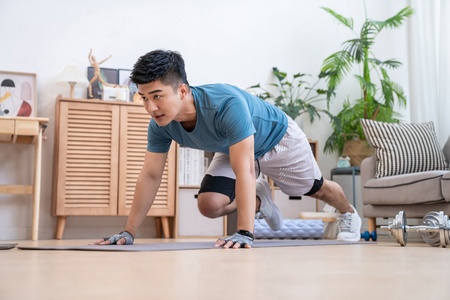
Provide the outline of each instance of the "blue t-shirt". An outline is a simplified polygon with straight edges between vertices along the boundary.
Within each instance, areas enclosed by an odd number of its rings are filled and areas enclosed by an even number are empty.
[[[173,140],[182,146],[212,152],[217,152],[229,154],[229,147],[254,134],[255,159],[259,157],[272,149],[283,137],[287,129],[287,115],[273,105],[253,95],[234,86],[225,84],[210,84],[201,86],[191,87],[197,114],[196,127],[190,132],[186,131],[179,122],[174,121],[163,127],[158,126],[152,118],[148,130],[148,143],[147,150],[152,152],[163,153],[168,151]]]

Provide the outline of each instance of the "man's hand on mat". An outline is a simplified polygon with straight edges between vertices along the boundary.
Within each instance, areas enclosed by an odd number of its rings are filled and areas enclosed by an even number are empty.
[[[109,245],[112,243],[108,240],[104,240],[107,238],[101,238],[103,239],[93,242],[95,243],[87,244],[90,245]],[[115,244],[120,245],[126,244],[125,243],[125,239],[121,239]]]
[[[253,234],[247,231],[240,230],[234,234],[230,237],[224,239],[220,238],[216,241],[215,246],[216,247],[222,247],[227,249],[231,247],[234,249],[241,248],[245,248],[250,249],[253,245]]]
[[[112,244],[123,245],[130,245],[134,243],[134,237],[127,231],[123,231],[118,234],[116,234],[93,243],[95,245],[108,245]]]

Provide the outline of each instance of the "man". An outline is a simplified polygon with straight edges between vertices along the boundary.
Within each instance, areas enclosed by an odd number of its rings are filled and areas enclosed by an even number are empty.
[[[214,157],[201,184],[198,199],[198,206],[201,213],[208,217],[213,218],[225,215],[237,210],[237,232],[225,239],[218,239],[215,246],[226,248],[251,248],[253,242],[254,216],[264,218],[273,230],[280,230],[282,223],[281,213],[271,198],[270,188],[267,182],[257,178],[260,172],[269,176],[287,195],[307,195],[320,199],[333,206],[341,213],[339,240],[356,241],[360,239],[361,220],[356,211],[348,202],[340,186],[323,178],[311,151],[308,140],[297,124],[279,109],[255,96],[231,85],[218,84],[190,87],[187,80],[183,58],[178,52],[155,50],[140,57],[134,66],[130,79],[136,83],[145,108],[152,117],[148,131],[148,145],[143,167],[137,182],[131,211],[124,232],[96,242],[96,244],[131,244],[153,201],[160,184],[168,150],[173,140],[183,146],[214,152]]]

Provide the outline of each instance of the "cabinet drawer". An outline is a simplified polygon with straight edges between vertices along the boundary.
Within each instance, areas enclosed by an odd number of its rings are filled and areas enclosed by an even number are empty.
[[[281,190],[275,190],[274,194],[274,200],[277,205],[282,213],[283,219],[295,219],[299,218],[300,212],[311,212],[315,211],[316,202],[314,198],[306,196],[302,196],[301,198],[297,197],[290,197],[282,192]]]
[[[12,136],[14,133],[14,120],[0,118],[0,142],[9,142],[12,140]]]
[[[0,134],[14,134],[14,130],[15,124],[14,120],[10,119],[4,119],[0,118]]]
[[[15,120],[15,128],[14,132],[16,135],[33,136],[37,136],[39,133],[39,123],[34,120]]]

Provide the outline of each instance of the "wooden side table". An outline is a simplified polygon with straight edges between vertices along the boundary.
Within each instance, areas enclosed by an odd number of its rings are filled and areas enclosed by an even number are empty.
[[[33,185],[0,185],[0,194],[28,194],[33,195],[32,214],[31,240],[38,240],[39,211],[40,201],[41,167],[42,143],[43,137],[43,133],[50,119],[46,118],[12,117],[0,117],[0,143],[27,144],[35,144],[34,161],[34,174]]]

